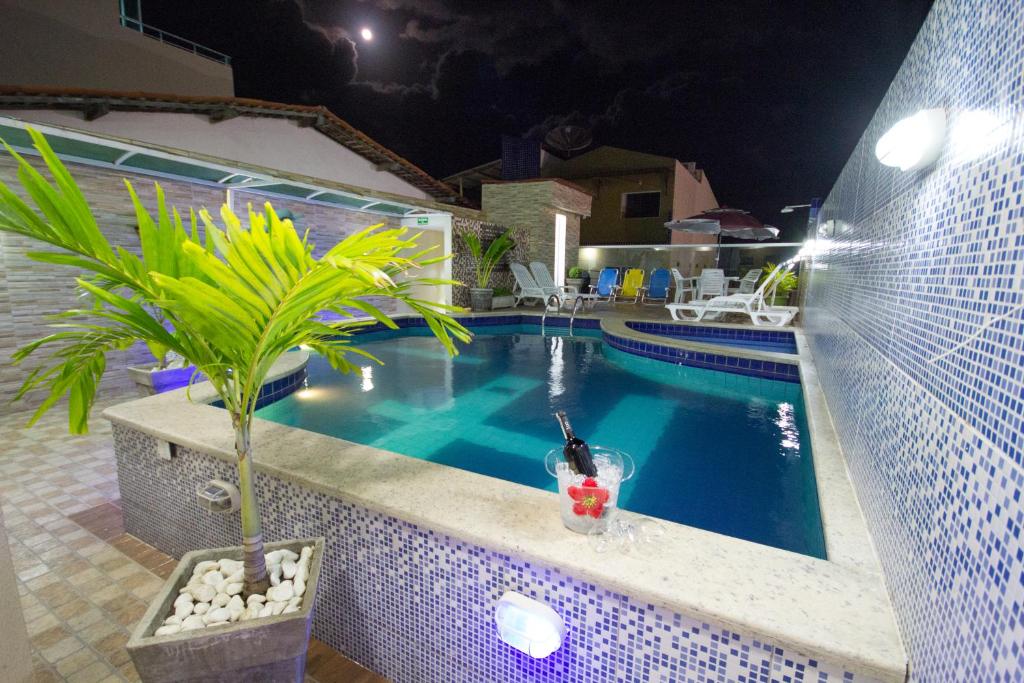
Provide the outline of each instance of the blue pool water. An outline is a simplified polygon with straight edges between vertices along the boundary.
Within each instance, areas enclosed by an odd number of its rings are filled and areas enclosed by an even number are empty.
[[[637,476],[623,484],[619,503],[625,509],[817,557],[825,555],[809,441],[799,385],[670,364],[627,354],[603,345],[598,331],[583,331],[576,337],[539,336],[536,325],[477,328],[475,340],[451,360],[424,328],[363,335],[358,344],[386,363],[382,366],[366,362],[361,373],[337,374],[321,357],[313,357],[308,368],[310,387],[258,410],[258,417],[547,490],[555,490],[555,481],[544,472],[543,456],[562,442],[553,411],[566,410],[579,434],[590,442],[627,451],[637,462]]]

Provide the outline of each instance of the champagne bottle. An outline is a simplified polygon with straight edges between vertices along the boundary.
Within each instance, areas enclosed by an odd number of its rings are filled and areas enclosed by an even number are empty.
[[[596,477],[598,473],[588,446],[586,442],[575,435],[564,411],[557,411],[555,416],[559,423],[566,442],[562,452],[571,470],[577,474],[582,474],[587,477]]]

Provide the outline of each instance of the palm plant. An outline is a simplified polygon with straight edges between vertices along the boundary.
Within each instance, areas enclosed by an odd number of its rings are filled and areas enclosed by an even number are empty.
[[[84,434],[108,354],[144,341],[155,354],[176,352],[207,378],[223,401],[234,430],[241,498],[241,520],[245,567],[245,595],[265,591],[268,585],[258,501],[255,492],[250,435],[256,401],[267,372],[285,351],[305,344],[342,372],[352,369],[346,354],[371,355],[349,344],[355,328],[378,321],[391,328],[398,326],[365,298],[375,296],[401,300],[421,315],[450,355],[458,353],[453,340],[469,341],[469,331],[443,312],[453,308],[412,297],[414,286],[452,284],[446,280],[411,278],[398,281],[396,276],[445,258],[428,255],[404,229],[369,228],[346,238],[316,259],[306,236],[300,237],[290,220],[281,220],[268,202],[260,214],[249,210],[247,226],[226,205],[221,209],[222,229],[205,210],[191,213],[189,231],[177,210],[168,211],[160,186],[156,187],[156,217],[150,215],[126,180],[140,230],[141,256],[111,245],[102,233],[80,189],[39,132],[29,131],[54,181],[50,182],[8,146],[18,165],[18,180],[35,209],[0,182],[0,230],[23,235],[61,250],[29,253],[29,258],[78,270],[77,285],[92,305],[60,312],[51,323],[56,331],[19,349],[13,358],[20,363],[45,347],[49,352],[16,393],[16,400],[39,388],[49,392],[29,422],[33,423],[62,397],[68,395],[70,432]],[[317,317],[326,310],[343,316],[328,325]],[[365,314],[370,319],[355,320],[352,310]]]
[[[462,238],[474,259],[477,287],[482,289],[488,288],[493,270],[498,264],[503,256],[515,246],[515,241],[511,238],[511,229],[501,234],[491,242],[487,249],[483,250],[479,236],[475,233],[465,233]]]

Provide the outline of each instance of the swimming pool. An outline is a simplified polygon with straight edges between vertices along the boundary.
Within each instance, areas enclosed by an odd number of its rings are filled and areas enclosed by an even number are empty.
[[[582,331],[575,337],[539,335],[537,326],[478,327],[474,341],[451,360],[423,327],[362,335],[358,344],[386,363],[382,366],[366,362],[360,372],[341,376],[315,355],[308,364],[309,388],[284,397],[256,412],[264,419],[547,490],[556,490],[543,465],[544,453],[562,443],[552,412],[566,409],[578,433],[592,443],[618,448],[634,455],[638,474],[623,486],[619,503],[625,509],[821,558],[825,556],[814,475],[800,385],[670,364],[622,353],[603,344],[597,331]]]
[[[775,330],[754,330],[743,328],[718,327],[639,321],[626,321],[626,326],[636,331],[675,339],[780,353],[797,354],[797,348],[795,338],[792,332]]]

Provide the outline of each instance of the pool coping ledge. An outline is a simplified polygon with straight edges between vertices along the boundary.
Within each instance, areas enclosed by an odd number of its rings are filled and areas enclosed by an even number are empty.
[[[815,656],[854,673],[893,683],[905,681],[906,656],[877,563],[824,561],[659,519],[665,530],[661,554],[643,558],[619,553],[595,554],[584,537],[561,526],[557,494],[256,418],[253,427],[254,463],[261,472],[455,538],[545,565],[610,590],[807,655]],[[112,423],[234,463],[234,435],[223,410],[207,404],[216,397],[212,387],[205,382],[185,388],[108,407],[102,415]],[[309,354],[299,351],[286,354],[271,370],[268,383],[304,368]],[[823,519],[844,515],[850,511],[822,509]],[[839,469],[830,465],[827,476],[838,477]],[[819,444],[815,441],[816,474]]]

